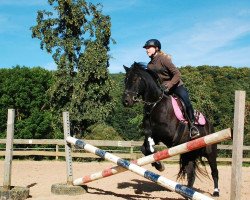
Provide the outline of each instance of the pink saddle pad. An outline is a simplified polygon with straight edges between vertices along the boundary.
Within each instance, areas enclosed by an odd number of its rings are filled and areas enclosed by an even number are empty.
[[[187,123],[187,121],[183,115],[183,114],[175,98],[171,96],[173,108],[176,116],[179,120],[184,122]],[[195,124],[204,125],[205,125],[206,121],[206,120],[203,114],[197,111],[194,112],[195,118]]]

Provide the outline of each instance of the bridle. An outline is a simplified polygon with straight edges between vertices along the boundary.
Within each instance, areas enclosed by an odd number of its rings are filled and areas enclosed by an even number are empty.
[[[163,98],[165,94],[164,95],[164,91],[162,91],[162,95],[160,96],[159,97],[156,101],[152,102],[146,101],[141,98],[137,97],[139,96],[138,92],[134,92],[127,90],[125,90],[124,94],[132,96],[132,100],[135,102],[143,103],[144,104],[150,106],[155,107],[155,105],[157,105]]]
[[[141,103],[148,107],[150,110],[145,113],[149,115],[150,115],[150,114],[154,109],[155,107],[166,95],[163,89],[161,88],[163,87],[160,87],[161,93],[156,101],[150,102],[152,101],[146,101],[139,97],[139,91],[136,92],[128,90],[127,88],[124,92],[124,93],[126,96],[130,96],[133,102],[136,102]],[[147,83],[147,82],[144,77],[140,77],[142,76],[139,77],[145,82],[143,83]]]

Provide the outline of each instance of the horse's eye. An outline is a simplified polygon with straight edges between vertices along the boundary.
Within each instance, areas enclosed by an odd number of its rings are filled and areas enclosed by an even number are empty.
[[[140,81],[141,77],[134,77],[133,80],[134,83],[138,81]]]

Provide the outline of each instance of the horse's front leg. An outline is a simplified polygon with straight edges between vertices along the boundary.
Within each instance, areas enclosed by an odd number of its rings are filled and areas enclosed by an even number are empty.
[[[155,142],[152,135],[152,132],[149,119],[144,117],[143,123],[144,133],[145,137],[144,142],[141,148],[142,153],[146,156],[152,154],[156,152],[155,147],[154,149]],[[163,171],[165,168],[163,164],[159,161],[155,161],[157,162],[152,163],[152,167],[153,166],[159,171]]]

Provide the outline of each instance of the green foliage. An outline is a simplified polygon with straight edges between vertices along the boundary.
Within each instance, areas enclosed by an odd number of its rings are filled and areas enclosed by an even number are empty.
[[[200,72],[203,74],[204,80],[208,73],[209,73],[213,82],[213,88],[211,92],[212,101],[216,104],[217,110],[213,117],[218,117],[219,121],[216,126],[217,130],[221,130],[224,127],[233,127],[234,104],[235,96],[235,90],[245,90],[247,95],[246,98],[246,102],[249,102],[249,98],[250,86],[249,82],[250,80],[250,73],[249,68],[235,68],[226,66],[221,68],[217,67],[200,67]]]
[[[195,108],[205,113],[215,126],[216,130],[220,130],[226,127],[230,127],[233,128],[234,102],[235,90],[245,90],[247,95],[246,104],[246,111],[249,112],[248,110],[250,86],[250,72],[249,68],[236,68],[225,66],[226,67],[208,66],[202,66],[194,67],[189,66],[181,68],[181,70],[183,79],[190,93],[191,99]],[[246,119],[245,131],[249,132],[249,120]]]
[[[38,67],[32,68],[16,66],[15,68],[9,69],[1,69],[0,72],[0,120],[1,120],[0,129],[1,137],[5,137],[7,117],[7,110],[11,108],[15,109],[16,118],[15,121],[16,126],[15,129],[15,138],[50,138],[51,128],[51,115],[49,110],[42,109],[46,103],[48,99],[46,95],[46,92],[50,85],[51,81],[51,72],[50,72]]]
[[[88,130],[89,133],[84,137],[84,139],[93,140],[93,139],[98,140],[122,140],[122,139],[118,132],[116,132],[114,128],[103,123],[101,124],[96,124],[89,127]]]
[[[246,145],[250,145],[250,101],[248,101],[250,100],[246,101],[246,105],[245,116],[245,125],[244,129],[245,127],[244,132],[245,130],[244,139],[244,144]],[[250,153],[248,150],[248,154],[250,158]]]
[[[62,121],[62,114],[60,111],[56,116],[54,111],[49,108],[51,98],[46,93],[50,86],[59,83],[51,77],[57,73],[45,70],[41,68],[32,68],[16,66],[15,68],[9,69],[0,69],[0,137],[5,138],[7,115],[7,108],[13,108],[16,110],[15,129],[15,138],[35,138],[37,139],[52,138],[56,139],[63,138]],[[205,66],[194,67],[188,66],[180,69],[186,86],[189,90],[192,102],[195,108],[203,112],[214,124],[217,131],[229,127],[233,128],[235,90],[242,90],[246,91],[246,102],[244,138],[244,145],[250,145],[250,99],[249,95],[250,91],[250,68],[217,67]],[[97,122],[90,125],[86,129],[86,138],[94,139],[141,140],[144,138],[140,128],[143,113],[142,104],[137,104],[131,108],[125,108],[122,104],[121,100],[124,87],[124,74],[111,74],[112,89],[110,92],[111,99],[114,106],[111,113],[107,116],[106,120],[94,119]],[[98,99],[98,89],[89,85],[89,89],[78,91],[84,91],[84,95],[88,92],[94,99],[88,107],[89,119],[92,112],[96,112],[99,104]],[[70,118],[72,133],[82,138],[82,134],[77,130],[72,129],[72,119],[75,112],[80,114],[85,112],[79,104],[79,111],[71,111]],[[60,110],[60,105],[66,102],[70,109],[71,99],[66,97],[60,99],[64,102],[58,102],[57,106]],[[70,79],[63,82],[66,86],[71,83]],[[80,77],[80,72],[75,75]],[[99,92],[105,92],[105,89],[101,87],[103,91]],[[57,95],[61,94],[59,90]],[[85,97],[86,102],[89,100]],[[94,113],[93,116],[98,115]]]
[[[57,131],[60,124],[60,117],[62,111],[68,111],[72,114],[71,117],[72,129],[77,133],[82,133],[88,127],[100,121],[104,121],[107,116],[110,112],[112,108],[112,100],[110,94],[112,84],[110,78],[107,68],[109,67],[109,55],[108,55],[111,32],[111,26],[110,17],[102,14],[102,6],[99,4],[95,5],[84,0],[70,0],[66,1],[56,0],[47,0],[53,9],[53,11],[38,11],[37,18],[37,25],[32,27],[32,36],[41,40],[41,49],[45,48],[48,53],[52,53],[53,58],[58,67],[54,77],[54,82],[49,91],[50,97],[50,104],[54,115],[53,126]]]
[[[143,135],[142,134],[140,129],[140,125],[142,121],[142,116],[143,111],[142,104],[137,104],[132,108],[125,108],[122,104],[122,95],[124,88],[124,74],[120,73],[121,74],[112,74],[112,79],[114,83],[112,93],[111,93],[114,100],[115,105],[111,115],[109,115],[106,121],[109,125],[113,127],[121,136],[123,139],[128,140],[137,140],[141,139]]]
[[[184,83],[189,92],[190,98],[192,102],[194,109],[204,113],[210,120],[213,124],[218,123],[218,119],[214,118],[213,117],[217,111],[217,108],[214,101],[213,102],[212,97],[214,90],[214,85],[213,78],[208,74],[207,73],[205,77],[203,72],[200,72],[199,68],[196,68],[189,66],[180,69]]]

